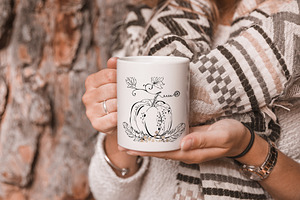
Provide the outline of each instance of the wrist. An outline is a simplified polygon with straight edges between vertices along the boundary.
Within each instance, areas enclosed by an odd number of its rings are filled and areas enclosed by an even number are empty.
[[[249,165],[259,166],[262,165],[265,160],[266,156],[267,157],[269,149],[269,145],[267,141],[257,135],[256,136],[254,140],[252,148],[249,150],[247,154],[246,154],[242,157],[235,159],[237,161],[244,164]]]
[[[125,178],[131,176],[138,171],[139,168],[141,163],[141,159],[139,161],[137,156],[128,155],[127,153],[119,151],[118,148],[117,139],[117,135],[115,134],[109,134],[111,135],[106,135],[103,146],[106,158],[105,158],[107,162],[111,167],[113,169],[117,176]]]
[[[274,143],[272,143],[269,139],[268,142],[268,153],[263,163],[264,164],[258,165],[260,166],[254,165],[241,164],[241,170],[249,179],[257,181],[261,181],[269,177],[270,174],[273,170],[277,162],[278,152]]]
[[[261,137],[255,137],[255,132],[251,128],[244,124],[247,127],[251,134],[251,139],[246,148],[243,152],[236,156],[231,158],[235,159],[240,167],[241,172],[247,177],[252,180],[261,181],[269,177],[270,174],[273,170],[277,162],[278,152],[274,144],[270,140],[265,140]]]
[[[255,137],[255,133],[246,123],[242,123],[244,128],[244,134],[245,136],[243,137],[243,141],[247,141],[249,140],[248,144],[246,145],[248,146],[242,145],[240,146],[242,146],[244,150],[239,154],[235,156],[230,157],[228,158],[236,159],[240,158],[246,155],[251,149],[254,143]],[[250,135],[250,139],[249,137]]]

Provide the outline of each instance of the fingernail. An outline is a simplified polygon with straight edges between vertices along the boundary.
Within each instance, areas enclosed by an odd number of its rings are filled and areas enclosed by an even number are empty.
[[[185,151],[189,150],[190,149],[191,149],[193,141],[192,139],[187,139],[187,140],[182,142],[181,145],[181,149]]]

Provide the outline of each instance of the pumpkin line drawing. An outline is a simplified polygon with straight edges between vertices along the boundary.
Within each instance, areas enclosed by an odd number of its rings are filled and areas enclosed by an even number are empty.
[[[172,110],[170,105],[161,99],[169,97],[179,97],[181,92],[176,91],[172,94],[162,95],[162,91],[154,92],[153,89],[155,88],[161,91],[165,85],[163,77],[151,77],[151,83],[143,84],[142,88],[137,88],[137,82],[136,78],[132,77],[127,77],[125,81],[127,85],[127,88],[132,89],[132,95],[136,96],[137,92],[145,92],[151,95],[153,95],[153,99],[143,99],[134,103],[131,108],[130,114],[129,123],[123,121],[123,127],[127,135],[135,141],[144,142],[172,142],[179,138],[184,131],[186,127],[185,123],[181,123],[175,127],[177,128],[172,129]]]

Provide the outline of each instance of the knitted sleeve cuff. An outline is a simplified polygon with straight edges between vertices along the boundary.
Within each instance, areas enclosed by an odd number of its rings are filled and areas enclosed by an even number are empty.
[[[145,157],[141,166],[138,172],[132,176],[128,178],[119,178],[107,163],[104,158],[104,152],[102,143],[105,136],[104,134],[100,133],[98,139],[95,149],[95,153],[92,158],[89,168],[89,181],[92,193],[96,199],[106,200],[117,200],[121,199],[128,200],[137,198],[142,184],[142,179],[147,170],[149,162],[149,158]]]

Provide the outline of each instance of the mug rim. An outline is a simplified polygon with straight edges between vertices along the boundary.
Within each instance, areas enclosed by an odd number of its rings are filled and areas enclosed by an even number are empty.
[[[122,57],[118,58],[118,62],[131,63],[135,63],[152,64],[157,62],[161,62],[173,64],[185,64],[190,62],[188,58],[184,57],[174,56],[124,56],[126,57]]]

